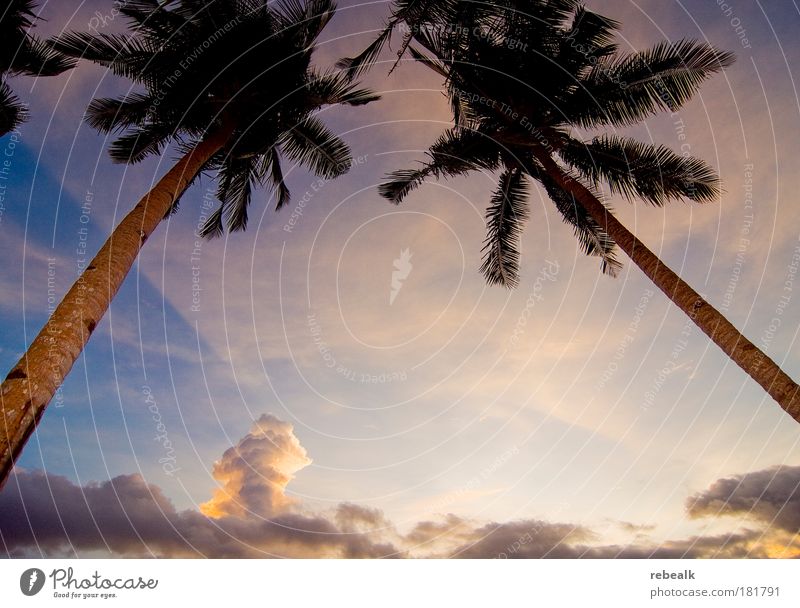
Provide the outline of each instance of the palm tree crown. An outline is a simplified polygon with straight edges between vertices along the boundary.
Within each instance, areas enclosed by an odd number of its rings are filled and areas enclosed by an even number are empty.
[[[336,10],[332,0],[228,0],[128,0],[117,8],[132,23],[130,34],[70,33],[53,40],[51,49],[69,56],[89,59],[132,81],[138,90],[123,97],[93,100],[86,117],[99,130],[119,134],[110,149],[113,160],[135,163],[172,145],[183,151],[179,159],[121,221],[51,315],[46,328],[40,332],[0,386],[0,412],[5,423],[0,430],[0,488],[59,385],[66,376],[123,283],[144,243],[175,206],[194,179],[205,171],[216,171],[220,205],[200,231],[206,236],[246,229],[248,208],[254,185],[272,185],[279,208],[290,199],[281,168],[282,156],[304,165],[327,180],[348,171],[351,163],[350,149],[316,116],[319,109],[330,104],[362,105],[378,98],[368,90],[357,88],[346,74],[316,71],[311,62],[317,38]]]
[[[5,9],[0,12],[0,135],[4,135],[17,127],[26,117],[27,113],[25,107],[15,95],[6,81],[7,77],[18,75],[41,76],[52,76],[57,75],[71,68],[75,63],[51,48],[29,32],[36,19],[35,11],[35,0],[7,0]]]
[[[614,240],[556,180],[540,161],[541,154],[558,159],[560,168],[595,190],[605,183],[612,192],[658,205],[683,197],[699,202],[714,200],[720,190],[715,172],[701,160],[676,154],[667,147],[647,144],[617,135],[599,135],[586,142],[578,136],[577,130],[630,126],[661,110],[676,110],[690,98],[704,79],[732,62],[733,56],[701,43],[686,41],[663,43],[643,52],[621,53],[614,41],[618,23],[586,9],[574,0],[506,0],[490,3],[453,1],[439,2],[435,13],[426,12],[424,2],[397,2],[386,31],[361,56],[341,62],[354,75],[373,62],[391,30],[406,24],[401,54],[406,51],[444,77],[455,123],[429,148],[429,160],[419,168],[394,172],[380,194],[397,203],[428,177],[452,176],[475,170],[500,171],[499,183],[486,212],[488,234],[484,246],[482,271],[489,282],[513,287],[519,281],[518,244],[522,225],[528,216],[526,175],[542,185],[565,221],[572,226],[584,252],[601,257],[603,270],[612,275],[619,269]]]
[[[316,111],[328,104],[362,105],[379,98],[369,91],[357,88],[342,74],[318,71],[310,65],[316,39],[336,11],[333,0],[285,1],[274,3],[254,0],[180,1],[132,0],[119,9],[132,23],[131,35],[72,33],[56,39],[56,50],[95,62],[143,87],[144,91],[113,99],[95,99],[90,106],[86,117],[91,125],[103,132],[122,131],[109,152],[117,162],[136,162],[162,151],[168,143],[177,143],[182,149],[190,149],[216,129],[231,128],[228,144],[206,163],[203,170],[218,170],[218,196],[222,204],[209,219],[202,231],[206,236],[245,228],[253,185],[270,185],[275,191],[278,209],[290,199],[281,168],[281,155],[305,165],[324,178],[334,178],[350,169],[350,148],[315,116]]]
[[[489,4],[458,0],[395,0],[389,21],[381,34],[361,55],[339,62],[352,78],[374,63],[395,29],[406,26],[397,61],[407,52],[443,76],[455,123],[428,150],[429,160],[416,169],[395,172],[379,192],[396,204],[427,178],[457,175],[477,170],[500,171],[499,184],[486,211],[487,227],[482,270],[488,281],[512,287],[519,282],[519,241],[522,226],[528,216],[526,179],[530,177],[543,187],[588,254],[600,256],[604,272],[615,275],[620,265],[614,254],[619,247],[696,325],[778,402],[789,415],[800,423],[800,386],[697,292],[666,265],[615,217],[597,190],[605,185],[614,193],[660,206],[678,197],[704,203],[717,197],[720,187],[716,173],[701,160],[677,154],[665,146],[647,144],[615,134],[601,134],[585,142],[579,131],[633,126],[658,111],[675,111],[688,101],[707,77],[731,64],[734,56],[702,43],[685,40],[659,43],[648,51],[621,53],[614,41],[618,23],[585,9],[578,0],[498,0]]]

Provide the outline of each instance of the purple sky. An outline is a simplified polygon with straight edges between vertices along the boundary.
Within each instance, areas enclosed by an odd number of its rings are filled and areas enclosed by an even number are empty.
[[[248,231],[197,245],[195,230],[212,201],[207,178],[185,195],[179,212],[159,227],[41,424],[0,498],[0,535],[11,555],[433,555],[496,556],[518,545],[515,556],[799,555],[800,428],[628,262],[616,280],[600,275],[597,260],[585,257],[543,193],[531,187],[531,217],[522,240],[522,284],[514,291],[486,286],[478,270],[486,207],[496,175],[427,183],[396,208],[379,198],[375,187],[389,170],[411,166],[451,120],[439,77],[409,62],[386,77],[395,53],[389,51],[365,81],[384,97],[365,108],[325,110],[325,121],[348,142],[358,160],[348,175],[324,185],[301,169],[287,170],[293,201],[278,214],[262,192],[255,195]],[[800,306],[797,143],[800,115],[795,76],[800,80],[800,11],[795,3],[596,0],[586,5],[623,23],[620,46],[635,51],[666,39],[697,38],[736,53],[738,61],[677,114],[657,116],[629,133],[705,159],[719,171],[726,189],[720,201],[700,207],[677,202],[662,210],[611,198],[619,219],[797,380],[800,376]],[[31,107],[31,120],[0,143],[11,164],[0,210],[0,363],[9,370],[47,318],[49,302],[68,290],[84,257],[95,252],[118,220],[175,160],[174,151],[131,168],[110,163],[105,140],[81,121],[91,98],[126,93],[129,84],[89,64],[56,79],[15,79],[12,86]],[[324,67],[364,47],[381,25],[389,4],[345,2],[324,34],[317,60]],[[109,19],[112,2],[51,2],[41,2],[42,35],[97,26],[105,32],[123,31],[121,19]]]

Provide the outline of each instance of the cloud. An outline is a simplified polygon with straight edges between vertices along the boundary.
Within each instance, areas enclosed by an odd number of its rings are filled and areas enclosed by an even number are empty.
[[[138,475],[123,475],[102,483],[79,486],[60,476],[30,471],[17,471],[0,496],[0,540],[7,554],[12,557],[36,556],[63,556],[86,557],[97,554],[130,557],[206,557],[229,558],[264,557],[382,557],[399,553],[391,544],[376,542],[364,534],[339,530],[335,523],[323,517],[288,513],[269,519],[226,516],[216,519],[193,510],[177,511],[157,486],[147,483]]]
[[[718,480],[706,490],[696,494],[687,500],[687,510],[692,517],[703,517],[723,515],[735,516],[740,515],[755,519],[768,525],[774,525],[788,532],[796,534],[800,533],[800,466],[777,466],[772,468]]]
[[[269,415],[263,415],[253,426],[250,432],[234,446],[225,451],[221,459],[214,464],[213,477],[221,484],[212,499],[200,506],[202,512],[211,517],[256,515],[269,516],[282,512],[291,506],[292,500],[284,494],[286,486],[292,480],[295,473],[312,462],[294,434],[292,425]]]
[[[38,471],[16,470],[0,497],[0,539],[8,555],[86,556],[99,553],[132,557],[158,556],[163,557],[390,557],[402,553],[387,539],[396,536],[390,523],[383,520],[379,511],[344,503],[328,514],[304,514],[299,504],[284,493],[295,472],[311,463],[289,424],[266,414],[256,421],[248,434],[226,451],[212,469],[219,486],[212,498],[197,510],[178,511],[157,485],[149,484],[139,475],[122,475],[105,482],[77,485],[64,477]]]
[[[312,462],[288,423],[266,414],[255,422],[250,431],[216,461],[212,472],[219,485],[212,498],[197,509],[178,510],[158,486],[146,482],[140,475],[121,475],[110,480],[79,485],[61,476],[17,468],[0,497],[0,542],[9,557],[57,556],[194,557],[236,558],[255,557],[328,557],[361,558],[397,557],[458,558],[606,558],[765,557],[798,555],[798,490],[800,467],[777,467],[717,481],[687,501],[687,513],[694,518],[744,514],[760,527],[657,543],[643,533],[651,528],[621,521],[625,529],[639,532],[631,545],[605,544],[599,534],[586,525],[529,519],[506,522],[475,521],[452,513],[416,523],[404,534],[379,509],[345,502],[323,512],[311,513],[302,502],[286,495],[287,486],[297,472]]]

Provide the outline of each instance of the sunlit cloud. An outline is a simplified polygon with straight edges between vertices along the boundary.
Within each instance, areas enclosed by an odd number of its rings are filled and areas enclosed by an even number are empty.
[[[220,486],[211,500],[201,505],[201,512],[211,517],[219,518],[227,515],[236,516],[271,516],[287,510],[293,502],[284,492],[296,472],[312,462],[295,436],[291,425],[272,416],[263,415],[253,426],[250,432],[233,447],[229,448],[213,466],[213,476]]]
[[[651,527],[622,522],[623,526],[638,533],[629,545],[608,544],[591,526],[531,519],[500,523],[463,517],[453,513],[418,522],[403,533],[380,509],[346,502],[316,513],[285,493],[293,476],[311,462],[289,424],[266,414],[255,423],[250,431],[215,463],[214,474],[219,485],[212,499],[196,509],[178,511],[157,485],[148,483],[139,475],[123,475],[101,483],[75,484],[63,477],[38,471],[17,470],[0,496],[0,538],[7,554],[13,557],[83,555],[185,557],[458,557],[462,558],[733,557],[788,557],[797,555],[797,466],[763,471],[719,481],[686,503],[691,517],[711,517],[743,508],[755,514],[761,530],[747,529],[714,536],[694,536],[684,540],[656,543],[647,537]]]

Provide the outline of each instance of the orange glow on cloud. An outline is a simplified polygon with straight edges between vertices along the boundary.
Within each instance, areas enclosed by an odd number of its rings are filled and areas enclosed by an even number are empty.
[[[211,499],[200,506],[201,513],[211,517],[259,515],[268,516],[285,511],[294,501],[285,495],[285,487],[293,479],[296,472],[310,464],[311,460],[293,432],[292,425],[269,415],[264,415],[255,422],[248,434],[234,446],[225,451],[221,459],[214,464],[213,476],[220,483]]]

